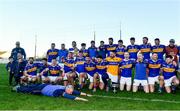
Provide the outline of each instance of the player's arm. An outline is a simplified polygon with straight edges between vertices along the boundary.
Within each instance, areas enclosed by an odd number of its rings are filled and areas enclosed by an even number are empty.
[[[42,76],[45,72],[49,71],[49,68],[44,69],[41,73],[40,71],[40,76]]]
[[[78,97],[65,93],[63,93],[62,97],[63,95],[63,97],[71,100],[82,101],[89,101],[86,99]]]
[[[24,76],[28,77],[29,75],[28,76],[26,69],[23,74]]]

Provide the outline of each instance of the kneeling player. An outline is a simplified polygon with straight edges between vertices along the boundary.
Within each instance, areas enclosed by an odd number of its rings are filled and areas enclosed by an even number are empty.
[[[171,89],[174,93],[175,91],[175,89],[178,84],[179,86],[179,81],[176,76],[175,73],[175,72],[177,69],[177,65],[174,61],[173,63],[173,57],[169,55],[169,56],[166,57],[166,60],[164,64],[163,62],[162,68],[164,80],[166,92],[169,93],[171,93]]]
[[[107,67],[105,66],[107,66],[107,62],[105,62],[102,58],[102,56],[98,56],[97,58],[96,69],[97,73],[95,73],[94,78],[94,90],[93,90],[95,93],[97,85],[99,85],[99,88],[102,90],[105,88],[103,87],[107,87],[108,83],[108,78],[109,80],[108,74],[106,72]],[[99,78],[99,84],[98,83],[97,79],[98,80]]]
[[[124,55],[124,59],[120,64],[121,73],[120,84],[120,90],[123,91],[124,89],[125,84],[126,86],[126,90],[129,91],[131,90],[132,80],[132,71],[133,65],[135,61],[134,60],[130,60],[129,58],[130,56],[128,52],[125,52]]]
[[[144,57],[140,52],[138,55],[137,61],[135,67],[135,74],[133,86],[133,92],[137,92],[138,90],[138,86],[141,86],[139,85],[143,86],[144,91],[145,93],[149,93],[149,89],[148,85],[146,72],[147,70],[147,64],[144,60],[143,61]]]
[[[49,76],[48,77],[51,83],[58,84],[63,80],[64,71],[62,69],[57,63],[57,60],[56,59],[52,59],[52,64],[47,67],[49,68],[47,68],[40,73],[44,73],[48,71],[49,71]],[[63,74],[60,74],[61,73]]]
[[[85,67],[85,71],[87,75],[89,80],[90,80],[89,90],[90,88],[90,90],[93,89],[93,84],[94,86],[93,82],[94,82],[93,78],[95,73],[96,73],[96,66],[94,62],[93,63],[91,59],[88,55],[86,58]]]
[[[147,72],[149,72],[148,77],[148,83],[150,87],[148,88],[150,88],[150,92],[153,93],[155,89],[154,87],[155,83],[159,83],[160,87],[159,85],[159,93],[163,92],[162,91],[163,83],[163,78],[160,74],[160,70],[162,62],[162,60],[158,59],[158,55],[157,53],[153,53],[150,60],[148,62],[148,67],[149,71]]]
[[[43,58],[42,61],[43,62],[39,64],[39,69],[40,75],[39,73],[40,81],[42,81],[44,83],[49,83],[50,81],[48,77],[48,72],[46,72],[42,73],[42,71],[49,67],[47,60],[47,58]]]
[[[73,53],[71,51],[68,55],[67,59],[65,59],[64,66],[64,70],[65,74],[64,81],[66,81],[65,84],[66,82],[65,86],[69,83],[70,84],[74,86],[75,71],[74,70],[74,62],[75,62],[73,57]],[[67,82],[66,80],[68,80],[68,83]]]
[[[21,77],[21,83],[30,83],[28,82],[33,83],[34,83],[38,81],[37,73],[38,65],[37,63],[34,63],[34,58],[32,57],[30,57],[28,61],[28,63],[25,68],[24,72],[24,76]]]

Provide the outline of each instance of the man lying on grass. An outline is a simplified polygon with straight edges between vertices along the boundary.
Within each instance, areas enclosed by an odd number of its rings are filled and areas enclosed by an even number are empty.
[[[88,100],[83,98],[77,97],[75,97],[77,96],[86,96],[91,97],[92,95],[81,92],[74,90],[74,87],[71,85],[65,86],[59,85],[43,84],[32,84],[34,85],[21,86],[17,86],[13,87],[12,91],[15,91],[19,93],[25,93],[30,94],[41,95],[53,97],[62,97],[67,98],[73,100],[88,101]],[[74,95],[75,95],[77,95],[75,96]]]

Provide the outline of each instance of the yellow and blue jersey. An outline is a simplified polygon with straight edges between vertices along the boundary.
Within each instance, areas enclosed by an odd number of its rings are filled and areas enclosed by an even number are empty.
[[[108,74],[106,73],[107,71],[107,62],[103,61],[101,62],[96,62],[96,70],[98,74],[104,75]]]
[[[124,59],[124,53],[126,50],[124,46],[122,47],[117,47],[115,51],[116,52],[116,56],[122,59]]]
[[[27,64],[25,68],[25,72],[26,71],[28,75],[35,76],[37,75],[38,63],[34,63],[32,64]]]
[[[148,61],[148,65],[149,73],[149,77],[155,77],[160,75],[160,71],[161,65],[163,62],[164,61],[160,59],[156,61],[154,61],[151,59],[149,60]]]
[[[47,52],[48,58],[47,58],[49,63],[50,61],[51,63],[52,59],[56,59],[58,56],[59,50],[57,49],[49,49]]]
[[[97,55],[97,48],[95,47],[89,47],[88,49],[88,53],[90,58],[95,58]]]
[[[45,65],[41,63],[39,65],[39,71],[40,73],[44,70],[49,67],[49,65]],[[47,77],[45,76],[48,76],[48,72],[44,72],[43,75],[43,76]]]
[[[74,55],[78,55],[79,51],[79,49],[77,48],[69,48],[69,50],[68,51],[73,53]]]
[[[103,46],[99,46],[98,56],[99,55],[100,57],[101,55],[104,60],[106,57],[106,46],[104,44]]]
[[[144,61],[146,59],[150,59],[151,47],[151,45],[149,44],[144,44],[140,45],[140,50],[144,57]]]
[[[60,76],[60,72],[61,68],[59,65],[53,66],[51,65],[48,67],[49,71],[49,75],[52,76]]]
[[[85,65],[85,72],[91,76],[93,77],[96,72],[96,66],[94,62],[90,62],[90,63],[85,62],[84,67]]]
[[[153,46],[152,47],[152,52],[159,54],[158,55],[158,59],[162,59],[163,61],[163,56],[165,53],[165,45],[157,45],[159,46],[155,45]]]
[[[79,58],[81,57],[77,57],[75,60],[76,67],[76,71],[79,73],[81,73],[85,72],[85,68],[84,64],[85,62],[85,58],[83,57]]]
[[[163,71],[163,75],[165,80],[171,78],[171,77],[175,76],[175,72],[177,69],[177,67],[172,64],[163,63],[162,65]]]
[[[137,57],[137,53],[139,52],[139,45],[128,45],[127,48],[127,52],[129,52],[130,56],[131,59],[135,59],[136,61]]]
[[[65,59],[64,64],[64,72],[67,73],[73,71],[72,69],[74,66],[74,64],[75,62],[73,58],[71,59]]]
[[[122,60],[122,59],[118,57],[110,58],[112,57],[108,57],[106,58],[107,64],[107,73],[111,74],[112,75],[117,76],[119,73],[119,67],[120,63]]]
[[[88,50],[86,49],[82,49],[79,51],[82,51],[83,55],[83,57],[87,57],[88,55]]]
[[[136,60],[132,60],[131,59],[127,60],[123,60],[121,63],[120,61],[120,67],[122,68],[121,75],[123,77],[132,77],[132,69],[134,65],[135,61]]]
[[[110,52],[114,51],[112,52],[114,52],[118,46],[117,44],[113,44],[111,45],[105,45],[107,53],[107,56],[110,56]]]

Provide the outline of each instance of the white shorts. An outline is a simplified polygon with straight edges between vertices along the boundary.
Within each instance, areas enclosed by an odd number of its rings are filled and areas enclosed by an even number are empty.
[[[132,81],[131,77],[123,77],[121,76],[120,80],[120,84],[125,85],[125,84],[129,86],[132,85]]]
[[[157,82],[158,84],[159,82],[159,76],[155,76],[157,77],[148,77],[148,84],[153,85]]]
[[[93,81],[93,77],[91,76],[87,73],[88,78],[92,84]]]
[[[25,76],[20,77],[23,79],[27,77],[28,79],[28,81],[32,81],[32,79],[37,77],[38,76],[33,76],[29,77]]]
[[[56,76],[48,76],[48,78],[49,78],[51,82],[55,82],[58,77]]]
[[[143,86],[149,85],[148,84],[147,80],[142,80],[134,79],[134,81],[133,85],[135,86],[139,86],[141,84]]]
[[[108,73],[110,80],[111,78],[111,82],[119,83],[118,82],[118,75],[113,75],[107,72],[107,75]]]
[[[62,63],[57,64],[62,68],[64,68],[64,64]]]
[[[47,62],[49,66],[50,64],[51,66],[52,62]]]
[[[166,79],[164,80],[165,86],[166,87],[171,86],[171,82],[172,83],[174,78],[176,78],[176,76],[174,76],[168,79]]]
[[[42,81],[43,81],[48,77],[45,76],[41,76]]]

